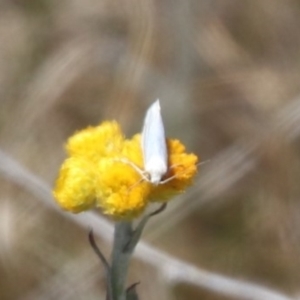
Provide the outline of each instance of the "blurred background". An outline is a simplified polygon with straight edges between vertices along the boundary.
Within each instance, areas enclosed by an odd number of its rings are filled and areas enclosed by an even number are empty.
[[[186,1],[122,0],[25,0],[1,0],[0,5],[0,161],[0,299],[104,299],[105,283],[103,270],[87,241],[88,227],[78,225],[43,200],[50,190],[39,191],[39,184],[52,187],[65,154],[63,146],[67,138],[77,130],[111,119],[119,121],[128,136],[140,131],[146,109],[156,98],[160,98],[167,135],[182,140],[191,152],[210,162],[201,166],[195,184],[184,194],[173,201],[165,212],[149,223],[143,238],[154,246],[201,269],[260,284],[294,297],[300,296],[300,173],[300,0],[192,0]],[[171,286],[160,278],[157,270],[140,260],[133,260],[129,282],[142,281],[138,288],[141,299],[202,299],[215,300],[231,298],[194,286],[183,284]],[[99,237],[98,242],[105,254],[109,257],[111,246]]]

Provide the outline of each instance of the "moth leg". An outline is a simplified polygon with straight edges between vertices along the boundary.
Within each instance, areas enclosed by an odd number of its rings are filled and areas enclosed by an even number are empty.
[[[141,175],[143,181],[144,180],[149,182],[150,181],[148,173],[143,170],[139,167],[130,161],[126,159],[116,159],[119,161],[129,165],[136,171]],[[139,180],[138,184],[140,182]]]

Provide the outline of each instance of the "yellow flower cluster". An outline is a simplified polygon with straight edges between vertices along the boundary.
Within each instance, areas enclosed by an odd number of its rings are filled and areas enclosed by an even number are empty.
[[[152,202],[163,202],[168,200],[173,196],[184,191],[191,183],[197,171],[197,163],[198,159],[196,155],[186,153],[184,145],[177,140],[167,139],[169,172],[161,179],[174,178],[159,185],[154,185],[150,182],[145,180],[133,166],[134,165],[143,171],[143,158],[141,146],[141,139],[139,133],[131,139],[125,139],[118,123],[114,121],[110,122],[106,121],[95,127],[90,127],[74,134],[68,141],[66,147],[69,156],[62,165],[53,194],[57,202],[63,209],[76,213],[97,207],[101,208],[104,213],[118,219],[131,219],[140,215],[148,204]]]

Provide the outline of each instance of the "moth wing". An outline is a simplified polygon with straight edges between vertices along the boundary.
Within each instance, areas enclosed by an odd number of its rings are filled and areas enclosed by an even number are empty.
[[[144,167],[145,171],[149,173],[151,177],[161,178],[167,171],[167,149],[165,133],[164,126],[161,114],[160,103],[158,99],[151,105],[147,111],[144,122],[142,133],[142,146],[144,163]]]

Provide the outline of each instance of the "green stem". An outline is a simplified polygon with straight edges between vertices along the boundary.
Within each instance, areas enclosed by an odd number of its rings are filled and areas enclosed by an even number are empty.
[[[111,272],[110,277],[110,284],[112,292],[112,300],[126,300],[126,294],[125,287],[129,263],[133,250],[134,249],[127,250],[126,247],[130,241],[133,233],[132,226],[131,222],[118,222],[115,226],[114,240],[112,256]]]

